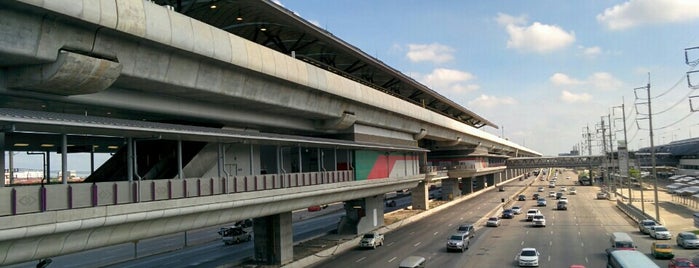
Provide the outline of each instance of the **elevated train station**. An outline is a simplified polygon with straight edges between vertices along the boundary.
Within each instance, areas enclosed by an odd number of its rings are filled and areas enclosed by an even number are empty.
[[[345,202],[346,220],[340,223],[339,232],[362,233],[383,225],[383,193],[414,187],[413,207],[428,210],[427,185],[441,179],[445,196],[454,197],[472,192],[474,183],[481,189],[526,173],[532,166],[508,167],[507,158],[541,156],[538,152],[480,130],[498,126],[270,1],[248,0],[217,1],[157,0],[100,1],[84,6],[68,0],[34,1],[9,1],[0,10],[0,26],[5,34],[0,37],[0,145],[3,149],[2,161],[9,183],[0,188],[0,266],[199,228],[254,218],[255,258],[267,264],[284,264],[293,260],[290,223],[292,210],[335,202]],[[13,181],[13,152],[43,152],[45,180],[41,185],[15,185]],[[107,161],[99,165],[90,160],[90,175],[81,183],[68,183],[69,160],[72,154],[111,154]],[[51,180],[52,170],[60,170],[61,178]]]

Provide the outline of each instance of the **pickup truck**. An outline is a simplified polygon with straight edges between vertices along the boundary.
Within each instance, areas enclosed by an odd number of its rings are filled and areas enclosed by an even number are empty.
[[[379,246],[382,246],[384,242],[384,235],[377,232],[371,232],[363,235],[362,239],[360,240],[359,245],[362,248],[372,248],[374,249]]]

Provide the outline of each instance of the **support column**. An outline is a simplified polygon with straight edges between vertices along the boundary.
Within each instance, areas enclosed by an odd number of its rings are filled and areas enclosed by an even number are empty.
[[[428,184],[422,180],[415,188],[411,189],[411,193],[412,203],[413,209],[425,210],[429,210],[429,195]]]
[[[338,234],[360,234],[375,230],[384,225],[384,194],[375,196],[347,201],[344,204],[346,215],[342,217],[338,226]]]
[[[254,245],[255,259],[259,262],[271,265],[283,265],[293,261],[293,242],[292,215],[291,211],[278,214],[257,218],[253,220]]]
[[[453,200],[458,197],[461,196],[461,191],[459,188],[459,178],[450,178],[442,180],[442,200],[450,201]]]
[[[477,176],[479,177],[475,177],[476,185],[476,187],[474,187],[478,190],[481,190],[485,188],[486,187],[486,183],[485,178],[484,176]]]
[[[0,132],[0,151],[3,151],[0,155],[0,170],[5,170],[5,134],[4,132]],[[1,184],[0,182],[0,187],[4,187],[5,183],[4,172],[3,173],[3,180]],[[11,162],[12,160],[12,151],[9,151],[9,158]],[[12,170],[10,169],[10,173],[8,173],[12,176],[13,174]],[[9,179],[10,183],[12,181],[12,177],[11,176]],[[11,165],[10,164],[10,168],[13,168]]]
[[[488,187],[494,187],[495,185],[495,174],[488,174],[484,176]]]
[[[467,195],[471,193],[473,193],[473,178],[462,178],[461,182],[462,194],[463,195]]]

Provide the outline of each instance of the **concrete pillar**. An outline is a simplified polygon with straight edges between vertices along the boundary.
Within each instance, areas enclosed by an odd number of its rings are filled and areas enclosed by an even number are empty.
[[[3,151],[0,155],[0,170],[5,170],[5,134],[4,132],[0,132],[0,151]],[[4,173],[3,171],[3,180],[1,184],[0,182],[0,187],[4,187],[5,186]],[[10,157],[11,160],[12,158],[12,151],[9,151]],[[10,171],[10,175],[13,175],[12,171]],[[9,167],[12,168],[14,167]]]
[[[429,210],[429,192],[427,182],[426,184],[424,181],[419,183],[416,187],[411,190],[411,194],[412,202],[413,209],[425,210]]]
[[[494,187],[495,185],[495,174],[488,174],[484,176],[488,187]]]
[[[479,176],[474,178],[476,183],[475,182],[476,187],[475,188],[479,190],[484,189],[486,186],[485,176]]]
[[[473,193],[473,179],[471,178],[462,178],[461,181],[461,185],[462,195],[467,195],[471,193]]]
[[[442,200],[445,200],[450,201],[460,196],[461,196],[461,191],[459,188],[459,179],[457,178],[450,178],[442,180]]]
[[[283,265],[293,261],[293,242],[292,215],[291,211],[278,214],[257,218],[253,220],[254,247],[255,259],[260,262],[271,265]]]
[[[362,234],[376,229],[384,225],[384,194],[375,196],[359,199],[347,201],[344,204],[346,215],[342,217],[338,226],[338,234]]]

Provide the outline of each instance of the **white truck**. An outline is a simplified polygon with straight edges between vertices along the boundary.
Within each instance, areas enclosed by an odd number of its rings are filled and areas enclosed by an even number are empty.
[[[359,243],[360,248],[372,248],[374,249],[379,246],[382,246],[384,242],[384,235],[377,232],[371,232],[364,234],[362,238]]]

